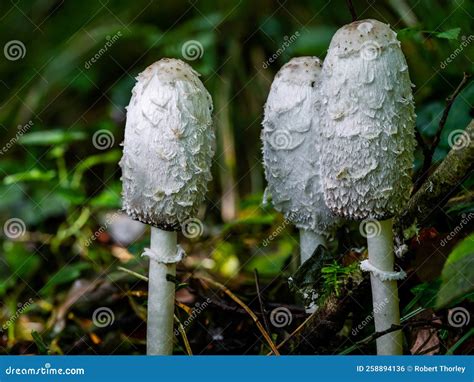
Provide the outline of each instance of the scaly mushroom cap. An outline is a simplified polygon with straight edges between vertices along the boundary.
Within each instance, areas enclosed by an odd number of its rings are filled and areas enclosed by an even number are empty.
[[[320,83],[321,61],[316,57],[298,57],[291,60],[281,68],[275,77],[265,107],[265,115],[262,134],[264,163],[266,178],[268,183],[267,192],[271,194],[273,203],[276,209],[283,213],[285,217],[299,228],[326,234],[330,233],[338,223],[324,202],[319,172],[319,149],[315,149],[320,141],[319,136],[320,125],[318,109],[319,105],[317,89]]]
[[[211,116],[213,107],[211,97],[198,77],[198,73],[181,60],[165,58],[153,64],[138,75],[127,111],[123,156],[120,162],[122,170],[123,194],[123,209],[134,219],[167,230],[177,230],[184,221],[195,215],[200,204],[204,200],[208,182],[211,178],[210,168],[213,155],[215,139]]]
[[[339,29],[333,37],[322,70],[323,83],[321,87],[323,107],[325,111],[323,129],[323,150],[321,158],[322,179],[326,204],[335,213],[350,219],[386,219],[400,212],[408,200],[411,187],[411,173],[413,164],[415,143],[414,136],[415,118],[413,98],[407,64],[394,31],[387,25],[375,20],[363,20],[354,22]]]

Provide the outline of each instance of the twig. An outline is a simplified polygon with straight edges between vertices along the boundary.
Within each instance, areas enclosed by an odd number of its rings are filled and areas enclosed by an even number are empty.
[[[345,355],[350,353],[359,347],[364,346],[372,342],[378,338],[395,331],[407,329],[405,328],[409,327],[413,328],[418,327],[430,327],[438,329],[454,330],[454,328],[450,326],[437,323],[428,320],[419,321],[409,322],[402,325],[393,325],[389,328],[383,331],[375,332],[369,336],[357,342],[339,354],[340,355]]]
[[[454,196],[458,187],[466,178],[470,176],[470,172],[474,165],[474,119],[471,122],[462,133],[461,137],[463,141],[458,145],[452,148],[443,161],[431,175],[426,180],[415,194],[410,199],[403,213],[397,217],[395,222],[396,232],[402,232],[414,223],[421,223],[434,211],[438,208],[443,206],[451,196]],[[403,241],[403,236],[398,239]]]
[[[144,281],[148,282],[148,277],[140,274],[138,273],[123,267],[120,266],[116,268],[119,270],[125,272],[138,278]]]
[[[247,312],[239,306],[232,305],[228,305],[224,300],[219,300],[212,297],[202,296],[210,299],[212,304],[216,305],[217,307],[221,308],[226,311],[234,312],[240,314],[247,314]],[[273,307],[285,307],[290,310],[294,318],[298,318],[307,317],[306,313],[299,313],[299,308],[292,305],[282,304],[278,304],[269,302],[266,304],[270,310]],[[262,316],[262,312],[257,311],[253,313],[258,316]]]
[[[189,315],[191,315],[193,313],[193,309],[182,303],[176,300],[175,303],[176,306],[182,309]]]
[[[436,331],[434,330],[429,330],[429,334],[422,344],[418,347],[418,348],[414,353],[414,355],[419,355],[424,354],[424,352],[430,351],[431,348],[425,349],[424,349],[425,347],[433,337],[435,335]],[[439,344],[435,346],[435,347],[439,347]]]
[[[471,76],[470,74],[463,72],[463,78],[455,90],[451,95],[446,98],[446,105],[437,130],[431,146],[430,155],[432,156],[437,145],[438,145],[442,131],[447,121],[448,116],[452,106],[455,100],[464,87],[468,84]]]
[[[267,342],[272,351],[276,355],[280,355],[280,354],[268,333],[261,324],[258,318],[252,310],[239,298],[234,294],[226,287],[222,284],[209,278],[202,276],[194,276],[199,280],[203,281],[204,283],[208,283],[220,289],[239,305],[248,313]]]
[[[446,204],[447,207],[449,207],[464,203],[468,203],[474,201],[474,192],[468,192],[468,193],[454,197],[450,198]]]
[[[123,267],[120,266],[116,268],[119,270],[127,273],[144,281],[148,282],[148,277]],[[184,310],[188,315],[191,315],[193,310],[191,308],[184,304],[176,300],[175,301],[175,305],[180,308]]]
[[[452,106],[455,100],[464,87],[468,84],[470,79],[471,75],[467,73],[463,73],[463,78],[455,90],[451,95],[446,98],[446,105],[439,123],[437,130],[430,146],[426,151],[422,148],[423,150],[424,160],[422,168],[420,171],[419,179],[415,182],[416,186],[413,191],[416,192],[427,177],[428,177],[434,153],[439,143],[441,135],[447,121],[448,116]]]
[[[304,322],[297,327],[288,337],[279,344],[277,345],[277,349],[279,349],[284,346],[287,342],[304,328],[307,323],[308,323],[315,313],[314,311],[310,316],[306,318]],[[273,353],[271,352],[270,352],[266,355],[270,355]]]
[[[419,130],[415,126],[415,138],[419,147],[421,148],[424,160],[422,168],[419,172],[416,180],[415,180],[411,195],[413,195],[419,188],[426,177],[431,163],[431,160],[428,161],[427,158],[432,157],[430,146],[427,143],[422,136]]]
[[[347,5],[352,18],[352,22],[357,21],[357,15],[355,9],[351,0],[346,0],[346,3]]]
[[[266,317],[266,313],[263,302],[260,290],[260,286],[258,270],[254,268],[255,281],[256,287],[256,291],[260,306],[261,313],[263,318],[263,322],[266,330],[268,331],[266,332],[270,332],[269,326]]]
[[[189,343],[184,327],[177,316],[175,315],[174,314],[174,319],[175,321],[178,325],[178,329],[182,337],[188,355],[193,355],[192,350]]]

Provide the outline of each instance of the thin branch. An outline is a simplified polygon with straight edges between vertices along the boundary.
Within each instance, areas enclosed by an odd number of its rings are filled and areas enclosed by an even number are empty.
[[[428,176],[429,174],[429,170],[431,166],[434,153],[439,143],[441,135],[447,121],[448,116],[454,102],[457,97],[464,87],[469,83],[471,75],[467,73],[463,73],[463,78],[455,90],[451,95],[446,98],[446,105],[440,120],[437,130],[430,146],[428,150],[423,150],[424,160],[422,168],[420,171],[419,179],[415,182],[416,186],[413,192],[416,192]]]
[[[400,330],[403,330],[409,327],[413,328],[418,327],[424,327],[440,329],[452,330],[456,329],[451,326],[441,324],[428,320],[409,322],[402,325],[393,325],[389,328],[385,330],[379,332],[375,332],[369,336],[357,342],[353,345],[347,349],[340,353],[340,355],[348,354],[359,347],[367,345],[374,341],[378,338],[390,333]]]
[[[258,318],[252,310],[238,297],[234,294],[226,287],[222,284],[216,281],[206,277],[202,276],[194,276],[199,280],[205,283],[208,283],[218,288],[226,294],[246,311],[252,319],[259,330],[267,342],[272,351],[276,355],[280,355],[280,354],[267,331],[265,329],[261,324]]]
[[[185,331],[184,327],[177,316],[175,314],[174,317],[175,320],[178,325],[178,329],[182,337],[188,355],[193,355],[192,350]]]
[[[422,169],[419,172],[418,179],[415,180],[414,185],[412,192],[412,195],[417,191],[424,180],[429,169],[431,162],[431,158],[428,162],[427,158],[432,157],[431,150],[430,146],[427,143],[422,136],[419,130],[415,126],[415,137],[418,145],[421,149],[424,160]]]
[[[358,18],[355,9],[351,0],[346,0],[346,3],[347,5],[352,18],[352,22],[358,21],[357,20]]]
[[[268,331],[266,332],[270,332],[270,331],[266,316],[266,311],[264,307],[262,296],[261,297],[260,284],[258,270],[254,269],[255,280],[257,296],[259,301],[261,313],[263,318],[263,322],[266,330]]]
[[[415,350],[414,355],[421,355],[432,350],[431,348],[425,349],[425,347],[430,341],[436,333],[436,331],[434,330],[429,330],[429,334],[422,344],[419,346],[417,350]],[[439,348],[440,345],[438,344],[434,346],[436,347],[434,348]]]
[[[279,344],[277,346],[278,351],[281,348],[292,338],[302,330],[310,320],[316,312],[313,312],[310,316],[306,318],[304,322],[297,327],[288,337]],[[272,355],[272,352],[270,352],[266,355]]]
[[[432,143],[430,152],[432,157],[435,149],[439,142],[442,131],[447,121],[448,116],[452,106],[455,100],[462,90],[468,83],[472,75],[464,72],[463,74],[463,78],[455,90],[451,95],[446,98],[446,105],[442,116],[440,120],[439,125]]]
[[[458,145],[454,145],[443,161],[437,168],[423,183],[419,189],[410,199],[403,213],[395,218],[395,224],[397,236],[416,222],[421,224],[427,217],[439,208],[443,207],[450,197],[454,196],[456,191],[461,183],[469,176],[471,171],[474,166],[474,121],[473,119],[460,136],[460,141]],[[403,241],[403,235],[399,239]]]
[[[120,266],[116,269],[125,272],[141,280],[148,282],[148,277],[140,274],[129,269]]]
[[[450,198],[446,204],[447,207],[451,207],[459,204],[468,203],[474,201],[474,192],[468,192],[468,193]]]
[[[191,315],[193,313],[193,309],[182,303],[176,300],[175,301],[175,305],[183,310],[189,315]]]

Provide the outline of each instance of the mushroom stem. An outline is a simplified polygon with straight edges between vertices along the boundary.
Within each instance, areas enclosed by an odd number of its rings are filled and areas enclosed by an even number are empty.
[[[168,280],[167,274],[175,278],[176,272],[176,263],[167,264],[157,261],[155,257],[150,257],[149,273],[148,306],[147,335],[147,355],[171,355],[173,351],[173,332],[174,316],[175,282]],[[176,253],[177,249],[177,233],[166,231],[152,227],[150,249],[161,257],[170,257]]]
[[[326,240],[324,236],[315,232],[303,229],[300,229],[300,263],[302,264],[311,257],[314,252],[319,245],[326,246]]]
[[[393,219],[388,220],[379,221],[380,228],[375,235],[370,235],[366,238],[368,243],[369,263],[380,272],[371,272],[371,282],[374,316],[375,328],[376,332],[380,332],[389,328],[393,325],[400,325],[399,302],[397,284],[396,280],[385,279],[381,273],[386,272],[394,273],[394,251],[392,225],[393,227]],[[403,339],[401,331],[395,331],[378,338],[376,342],[378,355],[401,355]]]

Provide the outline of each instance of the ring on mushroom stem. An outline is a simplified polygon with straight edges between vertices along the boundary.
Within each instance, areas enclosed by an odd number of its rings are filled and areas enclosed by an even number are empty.
[[[349,219],[370,221],[372,233],[367,235],[371,276],[373,306],[379,306],[387,299],[383,309],[374,313],[375,331],[382,331],[399,322],[398,292],[396,280],[390,279],[382,280],[381,274],[392,274],[394,268],[392,217],[402,211],[410,196],[411,178],[414,156],[415,141],[414,134],[415,118],[413,98],[407,64],[394,31],[387,25],[375,20],[360,20],[347,25],[339,29],[332,39],[322,71],[323,82],[321,87],[325,112],[323,134],[323,149],[321,159],[322,180],[326,204],[334,213]],[[402,333],[398,330],[377,339],[377,354],[402,354]]]
[[[173,282],[168,281],[168,275],[175,276],[177,264],[185,254],[177,245],[177,230],[190,219],[194,217],[207,192],[207,184],[211,178],[210,168],[215,146],[215,139],[212,123],[212,99],[199,78],[199,74],[181,60],[165,58],[151,65],[138,75],[127,111],[123,156],[121,160],[123,191],[123,209],[134,219],[152,226],[150,249],[146,249],[144,255],[150,257],[147,334],[147,354],[171,354],[173,349],[173,321],[175,286]]]

